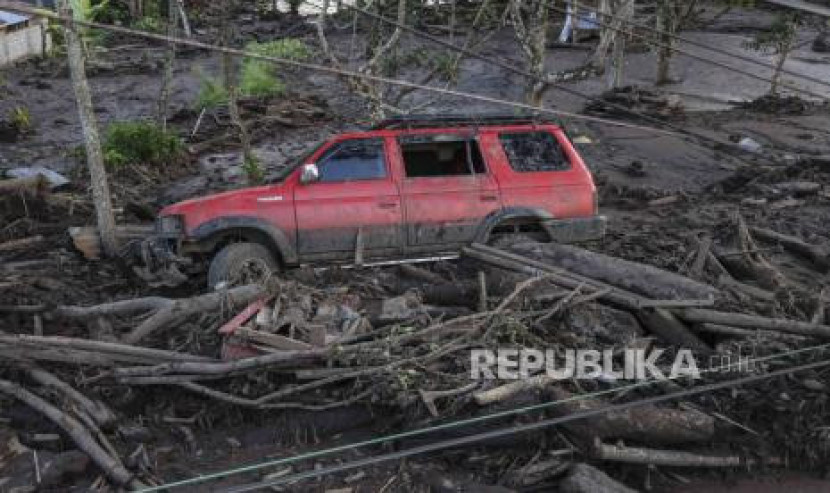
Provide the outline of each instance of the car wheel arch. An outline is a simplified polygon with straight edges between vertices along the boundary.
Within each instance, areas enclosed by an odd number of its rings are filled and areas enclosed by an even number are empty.
[[[199,244],[206,253],[214,254],[225,245],[235,242],[251,242],[263,244],[271,251],[279,262],[284,265],[289,265],[297,263],[298,259],[296,251],[292,244],[288,234],[275,226],[257,218],[236,216],[232,217],[215,219],[202,224],[195,228],[192,235],[193,239]]]
[[[493,232],[498,228],[506,225],[527,223],[538,225],[540,230],[550,239],[550,233],[545,226],[545,221],[555,219],[554,215],[548,211],[540,208],[520,207],[507,207],[494,212],[485,217],[479,226],[474,241],[478,243],[488,243]]]

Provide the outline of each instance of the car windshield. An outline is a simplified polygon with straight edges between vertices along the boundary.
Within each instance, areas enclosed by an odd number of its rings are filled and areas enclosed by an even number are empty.
[[[281,182],[300,166],[319,149],[321,148],[324,143],[318,143],[290,161],[286,166],[279,170],[275,176],[268,181],[271,183],[276,183]]]

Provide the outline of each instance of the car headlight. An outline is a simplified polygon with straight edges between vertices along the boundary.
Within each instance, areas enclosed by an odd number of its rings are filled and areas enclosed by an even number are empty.
[[[176,235],[182,233],[184,230],[184,221],[182,215],[166,215],[158,218],[156,222],[156,231],[158,234],[169,235]]]

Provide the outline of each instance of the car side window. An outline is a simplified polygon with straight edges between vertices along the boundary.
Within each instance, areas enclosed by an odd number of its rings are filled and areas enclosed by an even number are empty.
[[[543,131],[531,132],[501,133],[499,138],[512,170],[519,172],[537,172],[566,170],[570,168],[570,164],[562,148],[557,140],[551,133]]]
[[[339,182],[363,180],[381,179],[387,177],[383,143],[382,139],[355,139],[341,142],[328,149],[318,161],[317,165],[319,172],[319,182]]]

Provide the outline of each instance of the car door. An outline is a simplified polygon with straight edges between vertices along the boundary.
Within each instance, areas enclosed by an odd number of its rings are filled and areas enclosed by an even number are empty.
[[[397,156],[400,160],[402,173],[401,192],[404,205],[404,218],[408,248],[413,251],[442,249],[471,241],[485,216],[501,207],[498,187],[481,154],[476,136],[469,132],[460,131],[456,133],[431,133],[400,136],[397,141],[398,149]]]
[[[354,259],[359,243],[368,258],[376,255],[385,256],[400,253],[403,242],[401,237],[402,215],[401,202],[397,186],[392,177],[386,157],[386,144],[382,138],[360,138],[337,141],[319,153],[316,162],[319,172],[319,178],[316,182],[296,185],[294,193],[297,221],[298,252],[301,260],[322,259]]]

